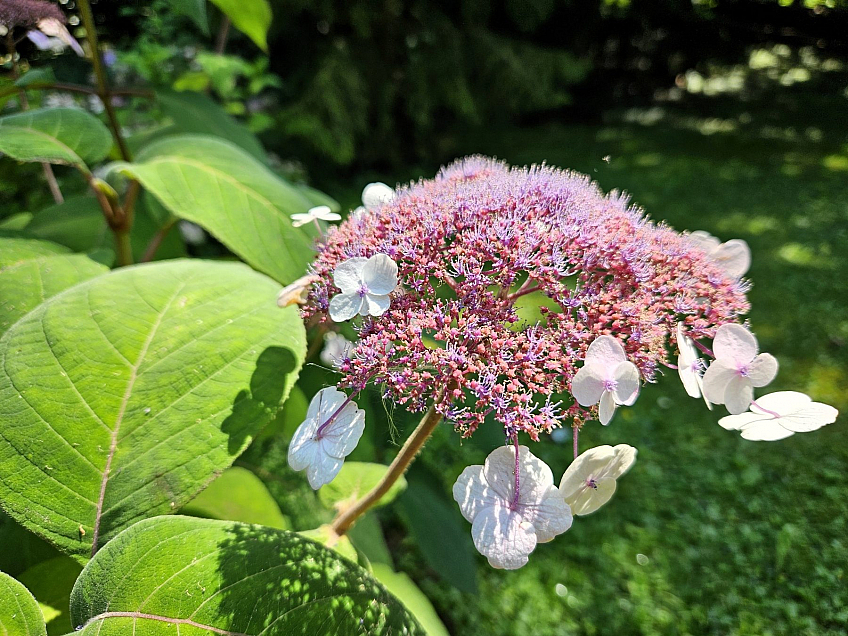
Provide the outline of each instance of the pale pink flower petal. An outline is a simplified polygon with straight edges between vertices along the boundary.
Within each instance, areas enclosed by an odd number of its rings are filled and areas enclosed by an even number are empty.
[[[741,413],[747,410],[753,399],[753,388],[750,381],[746,378],[736,375],[734,375],[726,385],[725,390],[724,397],[722,401],[730,413],[735,415]]]
[[[472,536],[475,546],[480,553],[487,557],[489,564],[494,568],[511,570],[520,568],[528,562],[528,556],[535,548],[538,540],[531,522],[523,521],[520,514],[505,507],[493,506],[484,509],[476,516],[472,524]]]
[[[571,390],[572,394],[579,404],[583,406],[590,406],[597,404],[605,390],[605,384],[607,377],[605,368],[599,365],[587,363],[578,371],[572,379],[571,386]]]
[[[362,271],[362,278],[370,293],[377,295],[387,295],[396,289],[398,282],[398,266],[390,257],[384,254],[376,254],[367,260]]]
[[[717,359],[729,366],[733,363],[740,365],[748,365],[758,353],[757,340],[751,332],[741,325],[730,323],[718,327],[713,343],[713,351]]]
[[[621,362],[627,361],[626,354],[620,342],[614,337],[608,335],[604,335],[596,338],[589,346],[586,353],[585,360],[586,364],[597,364],[609,368],[614,368]]]
[[[747,376],[754,387],[760,387],[768,385],[776,376],[778,371],[778,361],[770,354],[764,353],[757,356],[751,363],[747,371]]]
[[[614,414],[616,407],[614,396],[611,391],[605,391],[600,399],[599,410],[599,420],[601,424],[605,426],[609,424]]]
[[[620,363],[616,368],[614,375],[616,383],[616,387],[614,391],[614,397],[617,404],[629,406],[635,402],[638,396],[640,388],[640,378],[638,369],[632,362],[626,361]]]

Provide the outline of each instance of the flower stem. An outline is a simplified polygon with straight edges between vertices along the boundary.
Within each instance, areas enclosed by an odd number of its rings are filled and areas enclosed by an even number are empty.
[[[511,509],[514,510],[517,508],[520,497],[520,458],[518,436],[516,432],[513,436],[513,440],[515,454],[514,477],[514,492],[511,504]]]
[[[338,535],[343,535],[349,530],[359,517],[375,504],[389,491],[392,486],[405,472],[443,417],[432,405],[419,424],[407,440],[381,480],[373,489],[348,508],[336,516],[331,525],[332,530]]]
[[[761,411],[774,417],[778,419],[782,416],[776,412],[763,407],[754,400],[751,401],[751,406],[754,406]]]
[[[579,454],[579,444],[578,440],[579,436],[579,428],[575,425],[573,428],[573,455],[575,460]]]

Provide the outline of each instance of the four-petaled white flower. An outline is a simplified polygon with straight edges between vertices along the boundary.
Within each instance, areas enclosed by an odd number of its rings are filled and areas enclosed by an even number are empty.
[[[517,498],[515,475],[515,450],[511,445],[494,450],[483,464],[466,467],[453,486],[453,495],[466,519],[472,523],[472,535],[475,546],[494,568],[518,569],[528,562],[528,556],[535,548],[537,543],[546,542],[569,529],[572,523],[572,513],[555,486],[551,469],[524,446],[519,447],[519,477]]]
[[[582,516],[593,512],[609,501],[616,489],[616,480],[628,471],[635,461],[637,452],[635,448],[626,444],[620,444],[614,447],[605,445],[589,449],[576,458],[565,472],[560,483],[559,490],[565,501],[570,507],[574,515]]]
[[[342,361],[350,355],[353,345],[344,335],[333,332],[327,332],[324,337],[324,346],[319,356],[320,360],[327,366],[339,366]]]
[[[308,223],[319,220],[330,222],[340,220],[342,216],[333,212],[329,206],[322,205],[310,208],[306,213],[296,213],[291,215],[293,227],[300,227]]]
[[[835,421],[838,414],[838,410],[829,405],[812,401],[810,397],[803,393],[791,391],[780,391],[763,396],[750,405],[750,412],[723,417],[718,423],[727,430],[740,430],[742,438],[754,441],[774,441],[786,438],[797,432],[808,432],[816,430]]]
[[[733,239],[723,243],[718,239],[707,232],[698,230],[690,233],[689,238],[695,242],[710,258],[718,264],[733,278],[741,278],[748,270],[751,263],[751,254],[749,246],[743,239]]]
[[[377,254],[369,258],[355,257],[340,263],[334,271],[334,284],[342,291],[331,299],[329,306],[329,315],[334,322],[342,322],[359,315],[381,316],[390,306],[390,295],[398,285],[398,266],[388,255]]]
[[[363,189],[362,196],[362,205],[352,211],[353,218],[358,218],[367,212],[378,208],[394,199],[395,195],[395,191],[386,184],[379,182],[370,183]]]
[[[778,370],[778,361],[768,353],[758,354],[758,344],[754,335],[739,324],[725,324],[718,328],[713,343],[713,351],[715,358],[703,376],[702,390],[706,399],[715,404],[724,404],[729,412],[734,415],[743,413],[749,406],[753,398],[753,388],[765,386],[773,380]]]
[[[575,374],[571,384],[572,395],[581,406],[591,406],[600,402],[599,409],[599,421],[606,426],[612,418],[617,405],[632,405],[638,396],[639,390],[639,373],[637,367],[627,359],[624,349],[617,339],[607,334],[596,338],[588,348],[583,367]]]
[[[334,387],[327,387],[318,392],[310,403],[305,421],[296,430],[288,449],[288,462],[291,468],[297,471],[306,470],[309,484],[315,490],[332,481],[340,470],[344,462],[344,458],[354,450],[364,430],[365,422],[365,412]]]
[[[685,336],[682,323],[677,323],[676,337],[679,353],[677,360],[677,367],[679,376],[688,396],[695,398],[702,398],[702,379],[703,365],[692,339]],[[712,404],[704,397],[707,407],[712,411]]]

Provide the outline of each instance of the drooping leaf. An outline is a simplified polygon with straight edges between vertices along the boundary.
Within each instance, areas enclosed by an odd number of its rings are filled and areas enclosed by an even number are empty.
[[[15,86],[22,87],[26,87],[36,83],[52,83],[56,81],[56,78],[52,68],[48,66],[31,69],[17,79],[14,83]]]
[[[0,572],[0,632],[13,636],[46,636],[46,628],[40,609],[33,596],[22,584],[6,574]]]
[[[336,478],[318,491],[319,498],[323,504],[330,508],[345,509],[376,486],[386,473],[389,466],[374,463],[347,461],[342,467]],[[380,506],[388,504],[398,496],[406,487],[406,479],[402,476],[394,482],[389,490],[374,506]]]
[[[71,624],[69,610],[70,594],[76,580],[82,569],[79,563],[70,557],[62,556],[38,564],[21,574],[19,578],[20,582],[27,587],[36,599],[46,623],[48,636],[59,636],[72,632],[75,626]]]
[[[181,135],[163,139],[146,147],[133,164],[119,163],[114,167],[137,179],[176,216],[196,223],[204,228],[252,266],[286,285],[302,275],[313,255],[312,244],[313,229],[307,227],[293,228],[290,214],[308,210],[310,204],[295,187],[277,176],[241,149],[224,140],[197,135]]]
[[[86,252],[103,247],[115,249],[114,238],[95,199],[89,196],[68,197],[62,204],[54,205],[39,211],[25,228],[27,234],[58,243],[78,252]],[[151,204],[159,206],[155,199],[144,193],[137,202],[131,236],[132,251],[135,262],[141,259],[148,244],[161,225],[151,209]],[[155,260],[186,256],[185,246],[178,231],[172,230],[161,244],[155,255]]]
[[[82,254],[71,254],[67,248],[50,242],[24,238],[0,237],[0,335],[16,321],[48,298],[80,282],[101,275],[108,271],[107,267]]]
[[[278,284],[238,263],[177,260],[120,269],[81,284],[44,303],[15,324],[0,340],[0,500],[12,518],[82,561],[122,529],[145,517],[177,511],[233,461],[284,401],[305,355],[305,333],[296,309],[279,310],[274,302]]]
[[[210,0],[224,12],[231,20],[234,26],[247,35],[258,47],[267,52],[268,48],[267,41],[267,35],[273,17],[269,0]]]
[[[438,489],[425,478],[419,477],[420,473],[410,472],[408,489],[399,500],[402,513],[428,564],[442,577],[460,590],[472,593],[476,592],[476,567],[470,535],[462,523],[462,518],[457,507],[440,493]]]
[[[205,0],[168,0],[175,13],[187,16],[196,24],[203,34],[209,35],[209,28]]]
[[[171,118],[181,133],[192,133],[207,134],[223,138],[238,146],[263,163],[267,163],[266,153],[256,137],[250,130],[232,117],[214,101],[205,95],[194,92],[158,91],[157,96],[158,101],[166,115]]]
[[[124,636],[130,633],[140,636],[174,635],[179,627],[184,634],[228,634],[274,636],[329,634],[423,634],[422,628],[397,600],[363,569],[338,556],[335,552],[294,533],[237,523],[206,520],[178,516],[147,519],[119,534],[85,567],[71,595],[71,614],[74,624],[81,625],[81,636]]]
[[[26,212],[21,212],[5,218],[0,223],[0,230],[9,231],[18,231],[23,229],[31,221],[33,217],[32,213]]]
[[[112,146],[112,138],[107,128],[94,116],[82,110],[71,108],[41,109],[0,117],[0,152],[18,161],[31,162],[43,162],[72,165],[84,171],[88,171],[86,164],[104,159]]]
[[[390,592],[396,596],[421,624],[428,636],[449,636],[448,632],[429,600],[413,581],[404,573],[394,572],[391,567],[382,563],[373,563],[371,571],[375,578],[381,582]]]
[[[270,494],[262,481],[250,471],[241,467],[231,467],[224,472],[194,499],[181,510],[182,514],[205,518],[253,523],[280,529],[290,529],[290,522],[281,512],[276,502]]]

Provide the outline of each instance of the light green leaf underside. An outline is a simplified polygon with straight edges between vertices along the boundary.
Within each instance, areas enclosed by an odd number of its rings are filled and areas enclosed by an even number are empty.
[[[267,35],[272,19],[272,12],[268,0],[210,0],[217,6],[231,19],[234,26],[251,38],[256,45],[264,51],[268,51]]]
[[[372,563],[372,573],[390,592],[396,596],[421,624],[428,636],[449,636],[448,632],[429,600],[424,594],[406,574],[394,572],[390,566],[382,563]]]
[[[222,634],[258,636],[377,634],[383,635],[424,634],[423,630],[401,604],[364,570],[327,549],[294,533],[244,524],[179,517],[161,517],[144,521],[120,534],[88,564],[78,580],[71,597],[71,613],[74,624],[85,626],[79,633],[84,636],[138,636]]]
[[[21,583],[0,571],[0,633],[4,636],[46,636],[46,627],[39,606],[30,592]]]
[[[274,302],[277,284],[239,263],[177,260],[120,269],[81,284],[45,302],[14,325],[0,340],[0,501],[11,517],[83,562],[91,554],[93,542],[100,546],[122,529],[143,518],[176,511],[226,468],[273,416],[288,393],[305,354],[305,333],[296,309],[279,311]]]
[[[342,509],[347,507],[376,486],[386,473],[388,466],[374,463],[349,461],[344,463],[339,473],[335,479],[321,488],[318,492],[319,499],[326,506],[332,508],[337,506]],[[374,506],[380,506],[388,504],[398,496],[406,487],[406,480],[402,475]]]
[[[170,117],[181,132],[188,133],[210,134],[227,140],[238,146],[263,163],[267,163],[266,153],[256,137],[250,130],[232,117],[225,110],[206,95],[188,91],[163,91],[157,92],[157,99],[165,114]]]
[[[81,254],[70,254],[65,247],[45,241],[31,239],[0,237],[0,335],[16,321],[50,297],[78,283],[108,272],[107,267]]]
[[[19,579],[30,591],[36,599],[47,625],[48,636],[59,636],[72,632],[75,626],[71,624],[69,610],[70,594],[76,580],[82,569],[79,563],[70,557],[62,556],[45,561],[32,567],[20,575]]]
[[[261,479],[245,468],[233,467],[227,470],[180,511],[184,514],[199,517],[259,524],[276,529],[290,529],[290,523],[280,510],[279,506],[268,491]]]
[[[82,110],[70,108],[55,108],[30,111],[0,118],[0,152],[20,161],[30,162],[34,161],[73,165],[87,171],[86,163],[97,162],[106,157],[112,145],[112,139],[108,130],[98,119]]]
[[[313,256],[311,228],[292,228],[291,213],[305,212],[310,206],[309,201],[293,186],[277,176],[241,149],[224,140],[198,135],[182,135],[163,139],[146,147],[133,164],[118,163],[116,168],[136,178],[176,216],[194,222],[203,227],[249,264],[284,284],[291,282],[305,273],[306,266]]]

